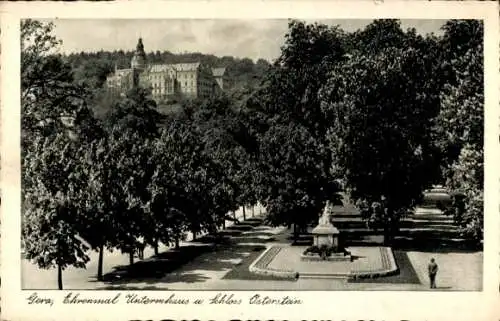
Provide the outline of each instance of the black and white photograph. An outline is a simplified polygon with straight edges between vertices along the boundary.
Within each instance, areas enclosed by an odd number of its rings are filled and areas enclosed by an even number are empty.
[[[252,19],[22,19],[21,24],[21,173],[22,195],[21,226],[21,282],[23,290],[194,290],[481,291],[483,284],[484,101],[483,20],[466,19]]]

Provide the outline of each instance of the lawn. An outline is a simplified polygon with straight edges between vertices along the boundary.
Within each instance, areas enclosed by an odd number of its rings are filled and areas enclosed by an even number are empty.
[[[399,273],[395,275],[391,276],[377,278],[367,279],[363,279],[349,280],[348,283],[379,283],[402,284],[421,284],[417,274],[410,261],[405,251],[393,251],[394,257],[399,269]]]
[[[253,273],[249,271],[249,267],[266,248],[267,247],[261,246],[256,246],[251,249],[251,254],[243,259],[241,263],[233,267],[223,278],[229,280],[274,280],[294,282],[297,281],[294,279],[286,279],[277,277],[270,275],[260,275]]]

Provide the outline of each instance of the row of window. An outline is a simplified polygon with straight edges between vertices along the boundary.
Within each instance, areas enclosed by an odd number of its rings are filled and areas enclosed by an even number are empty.
[[[159,89],[152,89],[152,93],[154,94],[155,93],[172,93],[176,92],[171,88],[165,89],[166,88],[163,88]]]
[[[160,82],[160,84],[156,83],[152,83],[152,87],[155,88],[170,88],[174,87],[172,83],[168,82],[168,83],[164,84],[166,83],[161,84]]]
[[[181,72],[180,74],[179,72],[179,76],[178,78],[194,79],[195,77],[194,78],[194,73],[192,73],[186,74]]]
[[[169,78],[171,79],[176,78],[171,74],[169,74],[168,77],[165,77],[165,75],[151,75],[147,77],[150,81],[154,81],[155,80],[160,81],[158,80],[164,81]]]

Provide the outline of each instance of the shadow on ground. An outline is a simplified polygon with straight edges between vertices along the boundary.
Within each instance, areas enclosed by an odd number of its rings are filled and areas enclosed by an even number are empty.
[[[191,245],[183,246],[176,250],[172,249],[154,256],[145,260],[138,261],[131,265],[123,265],[114,267],[112,272],[103,275],[103,282],[108,285],[105,289],[111,289],[118,285],[122,288],[130,288],[129,284],[134,283],[173,283],[177,282],[188,283],[199,283],[209,280],[209,276],[199,271],[228,271],[228,279],[277,279],[274,277],[264,278],[260,276],[255,276],[248,271],[249,266],[266,248],[264,244],[275,240],[266,229],[261,229],[261,234],[257,229],[249,235],[244,234],[260,224],[262,220],[254,218],[232,226],[216,234],[203,236],[193,241]],[[140,289],[148,289],[147,285]],[[260,235],[267,238],[259,238]]]
[[[393,249],[408,251],[417,251],[441,253],[470,253],[482,251],[482,246],[477,244],[476,242],[465,240],[456,240],[444,237],[432,236],[426,233],[418,234],[420,233],[415,233],[411,236],[397,236],[393,242]]]
[[[108,273],[103,276],[103,281],[106,283],[150,282],[157,282],[167,274],[175,270],[203,254],[215,251],[216,246],[212,245],[190,245],[181,247],[177,250],[171,250],[141,261],[136,262],[131,265],[122,265],[114,267],[112,272]],[[185,279],[181,282],[200,282],[206,279],[199,275],[190,275],[186,276],[178,276]]]

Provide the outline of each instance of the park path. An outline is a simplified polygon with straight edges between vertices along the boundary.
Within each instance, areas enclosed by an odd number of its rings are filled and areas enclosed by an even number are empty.
[[[90,259],[85,269],[79,269],[72,267],[68,267],[63,273],[63,285],[64,289],[93,289],[105,286],[96,280],[98,256],[98,252],[93,251],[88,252]],[[21,287],[24,289],[38,289],[40,290],[57,289],[57,269],[40,269],[33,263],[23,258],[21,269]],[[105,249],[103,264],[103,274],[112,272],[116,266],[125,266],[129,264],[129,256],[118,250],[110,251]],[[147,247],[144,251],[144,258],[146,259],[154,255],[153,248]],[[185,242],[180,242],[180,246],[191,245],[192,236],[189,232]],[[170,248],[160,243],[159,249],[159,253],[168,251]],[[236,218],[240,220],[243,216],[241,208],[236,211]],[[254,212],[256,215],[262,213],[262,208],[257,206]],[[246,213],[247,217],[252,217],[252,211],[247,209]],[[229,227],[235,224],[231,221],[226,221],[226,226]]]

